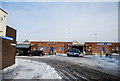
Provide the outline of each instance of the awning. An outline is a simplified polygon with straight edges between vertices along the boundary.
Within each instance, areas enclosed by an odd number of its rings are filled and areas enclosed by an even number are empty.
[[[16,45],[16,48],[29,48],[30,46],[30,44],[20,44]]]

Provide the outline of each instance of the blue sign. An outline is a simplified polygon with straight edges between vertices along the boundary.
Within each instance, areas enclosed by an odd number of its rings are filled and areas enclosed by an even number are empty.
[[[0,38],[9,40],[13,40],[13,38],[8,36],[4,37],[0,37]]]
[[[107,43],[104,43],[104,45],[107,45]]]
[[[113,45],[110,43],[97,43],[97,45]]]
[[[70,45],[66,45],[69,47],[70,47]]]

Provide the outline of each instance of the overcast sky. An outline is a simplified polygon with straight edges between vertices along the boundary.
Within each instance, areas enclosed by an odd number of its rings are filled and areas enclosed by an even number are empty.
[[[3,9],[8,13],[8,19],[7,24],[17,30],[17,39],[18,41],[22,41],[26,39],[31,40],[79,40],[80,42],[91,41],[118,41],[118,3],[116,2],[22,2],[3,2],[2,5]]]

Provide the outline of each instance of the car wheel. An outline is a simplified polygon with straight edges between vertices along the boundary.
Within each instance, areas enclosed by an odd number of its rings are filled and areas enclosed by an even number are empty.
[[[66,55],[69,57],[70,57],[70,55]]]
[[[85,55],[79,55],[79,57],[83,57]]]
[[[79,55],[76,56],[79,57]]]

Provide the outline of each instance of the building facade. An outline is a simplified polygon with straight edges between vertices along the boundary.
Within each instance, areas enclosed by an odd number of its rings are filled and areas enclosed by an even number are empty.
[[[46,52],[46,54],[53,53],[57,53],[62,54],[67,52],[67,50],[72,48],[72,42],[59,42],[45,41],[41,41],[35,42],[37,41],[32,41],[31,44],[31,51],[39,50],[43,50],[45,54]]]
[[[11,28],[8,26],[7,25],[6,30],[6,37],[5,37],[0,38],[0,43],[1,41],[0,46],[0,50],[1,48],[0,52],[1,60],[1,66],[0,64],[1,68],[0,69],[6,68],[6,67],[10,66],[15,63],[16,48],[15,46],[16,44],[16,30]],[[8,37],[10,37],[10,40],[9,38],[5,38]]]
[[[16,47],[16,30],[6,25],[6,18],[7,14],[4,10],[0,9],[0,15],[3,15],[1,16],[0,17],[0,22],[1,20],[0,25],[0,70],[12,65],[13,64],[15,63]]]
[[[103,54],[108,53],[119,53],[120,51],[119,52],[120,48],[120,43],[116,42],[85,42],[85,50],[86,54],[100,54],[102,51]]]
[[[4,37],[6,33],[6,28],[7,16],[8,13],[7,13],[3,10],[0,8],[0,36]]]

